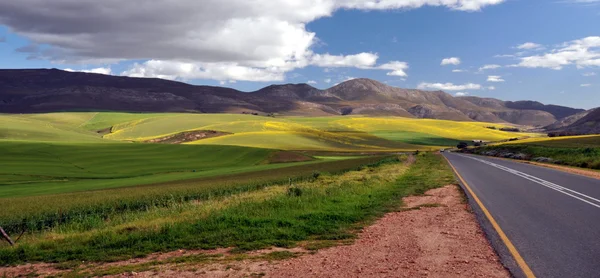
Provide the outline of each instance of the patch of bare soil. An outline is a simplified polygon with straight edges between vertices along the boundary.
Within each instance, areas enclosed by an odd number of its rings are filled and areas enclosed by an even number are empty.
[[[363,231],[355,244],[331,248],[317,253],[286,261],[272,267],[266,272],[269,276],[278,277],[414,277],[422,276],[433,277],[510,277],[486,239],[473,214],[468,211],[466,205],[462,203],[461,194],[454,184],[445,187],[428,191],[426,196],[410,197],[404,199],[407,208],[421,207],[416,209],[390,213]]]
[[[209,130],[198,130],[192,131],[183,132],[163,137],[148,140],[144,142],[152,143],[175,144],[179,144],[187,142],[198,141],[198,140],[210,138],[227,135],[231,134],[231,133]]]
[[[105,128],[97,131],[95,132],[101,135],[103,135],[110,134],[112,130],[112,127],[107,127],[109,128]]]
[[[289,249],[275,248],[248,253],[237,257],[226,249],[210,251],[179,251],[152,255],[146,258],[131,260],[100,265],[96,268],[124,267],[184,257],[196,254],[212,254],[222,255],[219,259],[201,262],[156,264],[150,269],[138,269],[119,274],[113,277],[308,277],[502,277],[511,277],[487,241],[473,214],[469,212],[467,205],[463,203],[461,194],[456,185],[451,185],[428,191],[426,195],[404,198],[405,208],[401,211],[387,214],[373,225],[365,228],[353,244],[333,247],[310,254],[302,248]],[[36,264],[15,268],[0,268],[0,273],[9,270],[8,274],[22,274],[30,272]],[[57,273],[56,269],[46,264],[40,264],[39,274],[45,275]],[[280,260],[283,254],[299,255],[295,258]]]
[[[288,151],[278,151],[272,154],[267,161],[268,164],[278,163],[297,162],[301,162],[313,160],[314,159],[306,155],[300,153]]]

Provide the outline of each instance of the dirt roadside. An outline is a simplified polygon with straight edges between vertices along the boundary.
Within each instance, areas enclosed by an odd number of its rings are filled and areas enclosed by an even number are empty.
[[[185,264],[159,264],[150,270],[140,271],[129,271],[111,277],[305,277],[497,277],[510,277],[486,239],[474,216],[463,202],[463,196],[456,185],[450,185],[429,191],[425,195],[404,198],[405,210],[389,213],[361,232],[354,243],[320,250],[312,254],[302,248],[264,250],[253,252],[241,259],[226,259],[221,261]],[[99,267],[130,266],[151,261],[159,261],[203,253],[203,251],[181,251],[153,255],[147,258],[107,264]],[[0,274],[17,275],[36,269],[38,275],[60,274],[60,271],[47,264],[40,264],[9,268],[0,269]],[[293,253],[299,257],[283,260],[268,260],[264,258],[265,253],[282,251]],[[223,249],[206,253],[221,254],[226,258],[230,255]]]

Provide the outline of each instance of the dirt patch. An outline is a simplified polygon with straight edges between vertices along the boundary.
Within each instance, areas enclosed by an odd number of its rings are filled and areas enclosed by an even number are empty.
[[[275,152],[268,158],[267,163],[270,164],[277,163],[298,162],[310,161],[314,159],[313,158],[309,156],[300,153],[288,151],[278,151],[276,152]]]
[[[198,130],[192,131],[183,132],[163,137],[148,140],[144,142],[152,143],[175,144],[179,144],[187,142],[197,141],[203,139],[211,138],[233,134],[231,133],[223,132],[219,131],[207,130]]]
[[[112,130],[112,127],[107,127],[109,128],[100,129],[102,130],[98,130],[95,132],[101,135],[103,135],[110,134]]]
[[[407,208],[429,204],[437,204],[441,206],[427,206],[412,210],[390,213],[363,231],[355,244],[331,248],[320,252],[281,263],[266,272],[269,276],[280,277],[288,276],[299,277],[413,277],[421,276],[436,277],[510,277],[486,239],[474,216],[461,201],[461,195],[456,186],[452,185],[428,191],[425,197],[408,197],[404,199]]]
[[[105,264],[96,266],[94,271],[119,267],[133,267],[113,277],[279,277],[479,277],[511,277],[487,241],[474,216],[462,201],[461,194],[456,185],[450,185],[445,187],[428,191],[424,196],[409,197],[404,198],[405,210],[387,214],[373,225],[365,228],[354,243],[325,249],[313,253],[301,248],[290,249],[276,248],[241,254],[231,254],[229,248],[210,251],[178,251],[152,255],[145,258]],[[31,273],[35,269],[41,276],[61,272],[49,264],[39,264],[0,269],[0,275],[4,272],[10,275]],[[220,257],[206,261],[182,260],[188,263],[168,261],[177,258],[191,257],[198,254],[205,255],[219,255]],[[134,268],[145,263],[154,263],[150,269]],[[156,263],[158,260],[169,263]]]

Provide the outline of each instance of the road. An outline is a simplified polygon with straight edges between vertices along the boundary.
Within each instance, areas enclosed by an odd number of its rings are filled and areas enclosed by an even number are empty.
[[[538,277],[600,277],[600,180],[533,165],[487,157],[450,153],[443,154],[458,173],[463,187],[471,189],[470,200],[486,233],[502,259],[514,275],[524,277],[532,274]],[[477,204],[473,199],[478,199],[483,206]],[[488,212],[492,219],[484,214]]]

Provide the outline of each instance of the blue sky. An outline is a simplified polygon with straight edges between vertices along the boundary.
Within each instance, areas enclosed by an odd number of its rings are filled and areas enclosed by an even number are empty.
[[[529,99],[549,103],[585,108],[600,107],[600,0],[386,0],[360,0],[250,1],[233,0],[179,1],[179,6],[167,1],[126,1],[57,0],[53,1],[24,0],[12,3],[0,3],[0,68],[53,68],[99,72],[120,75],[169,78],[196,84],[221,85],[249,91],[275,83],[309,83],[317,88],[326,88],[350,78],[368,77],[399,87],[446,91],[454,95],[470,95],[512,100]]]

